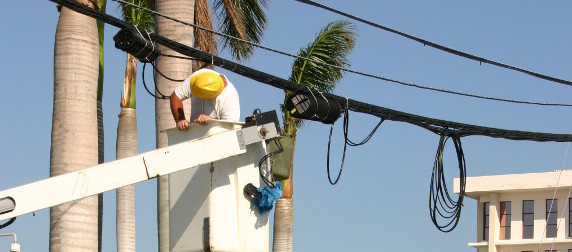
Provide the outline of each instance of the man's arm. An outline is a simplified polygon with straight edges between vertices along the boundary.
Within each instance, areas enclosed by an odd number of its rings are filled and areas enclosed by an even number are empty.
[[[186,119],[184,114],[183,105],[183,104],[180,98],[173,92],[170,97],[170,105],[171,111],[177,126],[178,130],[184,130],[188,128],[189,123]]]

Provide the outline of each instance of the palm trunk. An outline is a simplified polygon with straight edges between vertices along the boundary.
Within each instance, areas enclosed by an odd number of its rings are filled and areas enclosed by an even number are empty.
[[[98,139],[98,164],[104,163],[104,130],[102,105],[102,101],[98,99],[97,103],[97,107]],[[102,247],[103,225],[103,205],[104,201],[103,197],[103,193],[99,193],[97,197],[98,197],[98,252],[102,252]],[[101,68],[100,71],[104,71]]]
[[[97,111],[98,133],[98,164],[104,163],[104,130],[102,102],[103,88],[104,66],[104,22],[98,19],[97,23],[98,31],[99,53],[99,71],[98,80],[97,103]],[[103,193],[98,195],[98,252],[102,252],[103,221]],[[107,0],[99,0],[100,6],[100,11],[105,14],[106,11],[106,4]]]
[[[117,250],[119,252],[130,252],[135,251],[136,245],[135,240],[135,219],[134,196],[134,185],[129,185],[117,189],[116,192],[117,196],[116,199],[117,203],[116,216]],[[117,133],[117,137],[116,152],[117,160],[128,157],[133,156],[137,154],[137,134],[136,109],[132,108],[126,108],[122,107],[120,112]]]
[[[166,252],[170,250],[169,231],[169,206],[168,183],[168,176],[160,176],[157,182],[157,205],[159,252]],[[167,135],[163,131],[176,126],[171,113],[169,100],[156,99],[155,106],[156,138],[156,148],[162,148],[168,146]],[[157,34],[186,45],[192,46],[193,32],[191,27],[170,21],[160,17],[156,17],[155,21]],[[194,11],[194,0],[157,0],[156,5],[156,10],[160,13],[182,20],[186,22],[193,23]],[[191,72],[191,62],[187,60],[168,57],[159,57],[156,62],[158,69],[171,78],[180,79],[185,79]],[[166,79],[157,74],[156,85],[160,92],[166,95],[170,95],[178,83]],[[179,55],[180,54],[160,45],[160,49],[163,54]],[[186,102],[184,107],[186,108],[185,114],[189,115],[190,103]]]
[[[55,176],[97,165],[98,160],[97,90],[98,72],[98,32],[95,19],[86,16],[62,7],[56,31],[54,54],[54,97],[50,160],[50,176]],[[98,196],[92,196],[80,200],[55,206],[50,209],[50,239],[49,246],[51,252],[64,251],[98,251]]]
[[[117,132],[116,153],[116,160],[133,156],[137,154],[137,132],[135,92],[137,65],[137,59],[130,54],[127,54],[127,59],[123,87],[123,92],[121,98],[121,110],[119,117]],[[116,211],[117,252],[134,252],[136,248],[135,218],[134,195],[134,185],[130,185],[116,189],[116,202],[117,206]]]
[[[283,198],[277,200],[275,206],[274,225],[273,234],[274,232],[273,241],[273,251],[280,252],[293,251],[292,235],[293,233],[293,199],[287,199]]]
[[[274,214],[274,221],[273,244],[273,251],[278,252],[289,252],[293,251],[293,185],[292,181],[293,177],[293,167],[296,139],[295,135],[292,140],[292,153],[290,165],[290,174],[289,178],[281,182],[283,185],[283,198],[278,200],[276,203],[276,208]]]

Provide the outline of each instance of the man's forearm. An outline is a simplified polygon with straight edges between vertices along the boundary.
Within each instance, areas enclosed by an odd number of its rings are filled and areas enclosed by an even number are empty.
[[[185,120],[184,110],[183,109],[183,105],[182,101],[178,98],[176,94],[173,91],[173,93],[170,97],[170,106],[172,114],[174,118],[175,122],[177,122],[181,120]]]

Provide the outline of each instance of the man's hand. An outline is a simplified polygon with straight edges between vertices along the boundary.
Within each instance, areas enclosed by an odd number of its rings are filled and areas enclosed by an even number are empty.
[[[207,122],[208,121],[212,119],[210,116],[204,114],[200,114],[198,118],[193,121],[196,123],[198,123],[202,125],[205,125]]]
[[[177,123],[177,127],[179,131],[181,131],[187,129],[189,126],[189,122],[187,120],[183,119],[184,120],[179,120]]]

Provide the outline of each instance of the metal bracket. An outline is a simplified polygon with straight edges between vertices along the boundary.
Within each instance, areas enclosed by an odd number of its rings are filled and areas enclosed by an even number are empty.
[[[243,131],[245,129],[236,131],[236,133],[240,148],[242,150],[246,149],[246,147]]]
[[[242,129],[242,135],[236,135],[239,137],[239,141],[245,145],[247,145],[264,140],[268,141],[273,139],[279,137],[279,135],[276,131],[276,127],[274,121],[260,126],[255,126],[247,127]],[[241,147],[242,149],[242,144]]]

